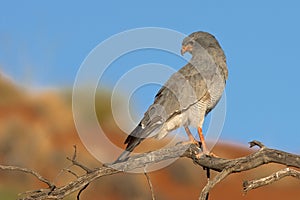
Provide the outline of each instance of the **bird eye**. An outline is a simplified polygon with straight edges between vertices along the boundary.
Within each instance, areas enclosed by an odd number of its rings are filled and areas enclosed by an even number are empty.
[[[194,41],[192,40],[190,41],[189,41],[187,45],[192,45],[193,46],[194,45]]]

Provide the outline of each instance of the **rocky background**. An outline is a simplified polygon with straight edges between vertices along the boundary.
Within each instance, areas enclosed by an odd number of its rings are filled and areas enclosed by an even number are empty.
[[[73,121],[71,103],[71,93],[69,89],[37,91],[30,91],[17,84],[12,80],[0,74],[0,164],[9,165],[15,165],[30,168],[35,170],[58,185],[62,185],[73,179],[72,175],[61,170],[71,164],[65,157],[73,155],[73,144],[77,146],[79,160],[91,168],[101,166],[101,163],[91,156],[82,144],[76,131]],[[300,200],[300,182],[289,177],[271,185],[251,191],[246,194],[242,193],[242,185],[243,181],[265,176],[284,167],[273,164],[242,173],[231,175],[213,189],[210,195],[210,199],[253,200],[261,200],[265,199],[280,200],[284,199],[291,200]],[[168,167],[149,174],[152,181],[157,200],[197,199],[206,181],[205,173],[200,167],[193,164],[191,160],[185,159],[180,159]],[[117,174],[110,176],[104,177],[92,183],[81,195],[81,199],[96,200],[102,199],[119,200],[152,199],[145,175],[131,174]],[[18,193],[36,189],[46,186],[30,175],[14,172],[0,171],[0,200],[16,199]],[[110,136],[120,147],[126,136],[115,125],[110,112],[109,96],[107,92],[100,92],[97,96],[96,108],[101,123],[109,132]],[[219,156],[227,158],[234,158],[252,153],[245,144],[237,144],[220,141],[212,151]],[[77,199],[74,194],[67,199]],[[78,169],[74,169],[79,173],[84,173]],[[155,145],[159,145],[157,140]],[[140,149],[143,150],[143,144]]]

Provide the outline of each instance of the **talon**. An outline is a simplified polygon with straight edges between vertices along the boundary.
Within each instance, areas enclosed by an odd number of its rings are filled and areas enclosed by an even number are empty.
[[[180,145],[184,145],[186,143],[182,141],[180,141],[176,143],[175,146]]]
[[[210,151],[209,156],[217,158],[221,158],[215,154],[211,152]]]
[[[198,159],[202,158],[200,157],[205,153],[202,152],[200,152],[194,156]]]
[[[193,141],[187,140],[189,141],[181,141],[176,143],[175,145],[178,145],[183,144],[181,145],[190,144],[194,144],[200,147],[201,149],[201,146],[199,146],[199,142],[195,140]]]

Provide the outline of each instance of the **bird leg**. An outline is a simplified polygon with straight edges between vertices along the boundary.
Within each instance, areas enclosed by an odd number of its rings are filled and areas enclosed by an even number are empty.
[[[182,141],[177,143],[176,145],[179,144],[194,144],[200,147],[201,149],[201,142],[197,141],[192,134],[188,127],[189,126],[184,126],[184,128],[189,138],[189,140],[187,141],[183,141],[182,143]]]
[[[188,127],[189,126],[184,126],[184,128],[189,138],[189,141],[185,142],[180,142],[181,144],[184,143],[190,143],[198,145],[202,150],[201,154],[200,152],[195,156],[198,158],[200,158],[203,154],[203,153],[207,155],[210,155],[206,145],[202,131],[202,128],[200,127],[198,127],[198,132],[200,140],[200,142],[197,141],[192,134]]]
[[[202,149],[203,153],[207,155],[209,152],[205,142],[203,134],[202,129],[201,127],[198,127],[198,132],[201,144],[202,144]]]
[[[185,143],[190,143],[198,145],[201,149],[202,145],[201,140],[200,142],[196,140],[187,126],[184,126],[186,132],[189,138],[189,141]],[[203,152],[199,152],[196,156],[196,158],[200,159],[199,158],[203,155]]]
[[[194,144],[198,145],[199,143],[194,137],[191,132],[187,126],[184,126],[184,128],[189,138],[189,142]]]

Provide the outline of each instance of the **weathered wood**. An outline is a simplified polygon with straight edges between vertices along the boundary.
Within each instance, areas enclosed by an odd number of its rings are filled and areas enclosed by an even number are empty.
[[[300,156],[279,150],[267,148],[264,145],[257,141],[250,142],[250,147],[255,146],[260,146],[259,150],[247,156],[234,159],[228,159],[203,155],[199,157],[195,157],[200,150],[195,144],[182,144],[154,151],[134,156],[133,156],[126,161],[109,165],[110,164],[104,165],[99,168],[91,169],[76,161],[76,148],[73,158],[69,160],[75,165],[85,170],[86,173],[78,177],[73,181],[63,186],[59,187],[54,186],[51,181],[48,180],[32,170],[18,167],[0,165],[1,170],[21,171],[32,174],[49,186],[48,188],[30,192],[24,194],[18,199],[23,200],[28,200],[61,199],[75,192],[79,192],[79,194],[86,188],[88,184],[104,176],[112,175],[118,173],[123,173],[147,166],[164,161],[164,160],[180,158],[184,157],[193,160],[193,162],[202,167],[219,172],[215,177],[211,179],[203,189],[199,198],[203,200],[207,198],[208,193],[216,184],[224,179],[232,173],[236,173],[252,169],[268,163],[277,163],[285,166],[299,168],[300,170]],[[298,171],[289,169],[284,172],[279,171],[280,177],[260,179],[244,183],[244,190],[247,191],[276,181],[285,176],[292,176],[298,178],[300,178]],[[270,177],[274,177],[273,173]]]

